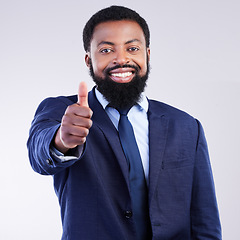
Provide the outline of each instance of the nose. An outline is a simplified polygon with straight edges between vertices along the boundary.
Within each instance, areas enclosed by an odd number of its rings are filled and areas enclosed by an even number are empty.
[[[130,61],[127,51],[124,50],[124,49],[120,49],[122,50],[119,50],[115,52],[115,56],[113,60],[113,62],[116,66],[116,64],[123,65],[129,63]]]

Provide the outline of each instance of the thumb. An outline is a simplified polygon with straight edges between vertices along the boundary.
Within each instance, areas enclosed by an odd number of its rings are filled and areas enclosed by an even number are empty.
[[[84,82],[80,82],[78,92],[78,99],[77,103],[81,106],[89,107],[88,106],[88,93],[87,84]]]

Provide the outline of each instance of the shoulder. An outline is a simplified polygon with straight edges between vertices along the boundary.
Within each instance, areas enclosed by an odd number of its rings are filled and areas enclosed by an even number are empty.
[[[63,115],[66,109],[69,105],[71,105],[77,101],[77,95],[74,95],[70,96],[63,96],[53,97],[49,97],[43,100],[39,105],[36,111],[35,116],[42,117],[47,115],[48,116],[59,116]]]
[[[45,99],[40,103],[38,108],[43,109],[41,108],[51,107],[55,108],[59,106],[66,106],[66,107],[76,102],[77,100],[77,95],[72,95],[70,96],[63,96],[53,97],[49,97]]]
[[[195,118],[188,113],[175,107],[169,105],[165,103],[154,100],[149,100],[149,115],[151,120],[154,117],[158,119],[160,119],[161,118],[167,120],[168,124],[169,127],[173,129],[178,129],[182,131],[188,130],[188,131],[196,133],[199,131],[199,126],[201,126],[200,122]]]
[[[175,107],[169,105],[165,103],[153,100],[149,100],[149,116],[150,122],[154,120],[155,119],[161,120],[165,120],[167,123],[168,128],[172,130],[170,131],[175,134],[179,133],[178,134],[187,138],[189,135],[191,139],[198,138],[199,134],[204,133],[201,123],[195,118],[188,113]]]
[[[191,120],[195,119],[195,118],[191,116],[191,115],[184,111],[172,106],[165,103],[154,100],[149,100],[149,112],[155,114],[159,116],[166,116],[171,119],[171,118],[176,119],[187,119]]]
[[[76,102],[77,100],[77,95],[72,95],[70,96],[63,96],[53,97],[49,97],[45,99],[41,102],[39,106],[52,106],[54,104],[66,105],[67,106],[72,104]]]

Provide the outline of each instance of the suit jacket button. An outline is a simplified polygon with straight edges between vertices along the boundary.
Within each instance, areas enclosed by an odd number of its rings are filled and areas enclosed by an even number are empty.
[[[124,213],[125,217],[128,219],[132,217],[132,211],[128,210],[127,209]]]
[[[48,159],[46,160],[47,164],[52,166],[53,164],[53,163],[52,159]]]

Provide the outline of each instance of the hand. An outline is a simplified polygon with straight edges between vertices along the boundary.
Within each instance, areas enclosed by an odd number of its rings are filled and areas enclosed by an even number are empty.
[[[78,100],[75,104],[68,106],[62,119],[60,128],[58,130],[56,136],[54,140],[54,144],[57,149],[64,154],[70,149],[85,143],[89,130],[92,125],[91,117],[92,115],[92,111],[88,105],[88,93],[87,86],[85,82],[81,82],[79,85],[78,96]]]

